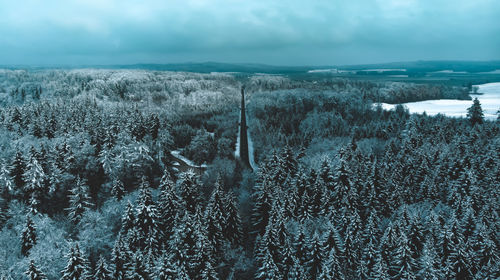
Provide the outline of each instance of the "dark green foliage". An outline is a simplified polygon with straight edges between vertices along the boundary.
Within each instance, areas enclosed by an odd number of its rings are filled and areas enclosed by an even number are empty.
[[[473,102],[473,105],[467,109],[467,116],[472,125],[478,124],[482,124],[484,120],[484,116],[483,111],[481,107],[481,105],[478,99],[476,97]]]
[[[28,269],[25,273],[27,276],[29,280],[46,280],[47,278],[44,273],[39,270],[36,266],[33,260],[30,260],[30,263]]]
[[[67,265],[62,272],[62,276],[61,280],[87,280],[90,275],[88,264],[85,258],[83,257],[78,245],[75,245],[71,247],[70,251],[67,256]]]
[[[36,244],[37,240],[36,228],[30,216],[28,215],[26,219],[26,224],[22,232],[21,237],[21,251],[22,255],[27,256],[28,256],[29,252],[30,249]]]

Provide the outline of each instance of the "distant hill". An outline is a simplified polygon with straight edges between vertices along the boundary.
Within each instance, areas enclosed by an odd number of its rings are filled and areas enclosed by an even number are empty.
[[[214,72],[264,73],[269,74],[295,74],[304,73],[311,70],[324,69],[335,69],[357,71],[372,69],[405,69],[407,73],[411,75],[442,71],[477,73],[494,71],[500,69],[500,61],[415,61],[411,62],[397,62],[373,64],[347,65],[301,66],[279,66],[262,64],[242,63],[222,63],[214,62],[192,63],[152,64],[103,65],[41,66],[17,66],[13,65],[5,66],[0,66],[0,68],[15,69],[30,69],[34,70],[43,69],[64,69],[87,68],[114,69],[139,69],[161,71],[177,71],[207,73]]]

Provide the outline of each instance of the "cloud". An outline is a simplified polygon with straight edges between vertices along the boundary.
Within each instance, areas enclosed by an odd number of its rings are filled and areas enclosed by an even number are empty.
[[[271,0],[264,1],[220,0],[176,0],[166,1],[112,0],[108,1],[88,0],[58,1],[52,0],[0,1],[0,64],[12,63],[17,64],[50,63],[55,64],[78,63],[115,63],[200,61],[209,60],[235,62],[254,62],[280,64],[335,64],[403,60],[428,59],[500,59],[500,23],[500,9],[493,0],[462,1],[442,0],[343,1],[339,0],[291,1]]]

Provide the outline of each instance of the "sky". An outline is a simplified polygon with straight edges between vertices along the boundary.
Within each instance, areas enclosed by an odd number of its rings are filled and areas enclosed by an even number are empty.
[[[500,4],[496,0],[279,0],[55,0],[0,0],[0,65],[95,65],[149,63],[217,62],[240,63],[260,63],[278,65],[335,65],[424,60],[500,60]]]

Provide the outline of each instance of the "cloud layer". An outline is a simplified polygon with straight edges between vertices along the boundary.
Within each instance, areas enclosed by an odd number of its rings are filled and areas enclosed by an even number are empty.
[[[0,64],[120,64],[144,62],[161,63],[196,61],[248,62],[290,65],[316,65],[362,63],[426,59],[450,59],[477,60],[500,59],[500,5],[494,0],[373,0],[324,0],[310,1],[288,0],[247,1],[239,0],[151,0],[147,1],[131,0],[72,0],[66,1],[46,0],[8,1],[0,0]]]

